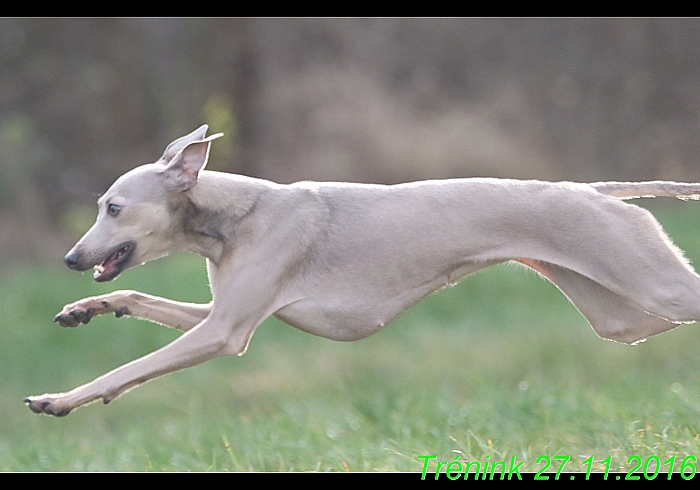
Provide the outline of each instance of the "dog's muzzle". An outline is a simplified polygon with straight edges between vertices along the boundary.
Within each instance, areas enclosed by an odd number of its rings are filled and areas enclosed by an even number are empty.
[[[94,280],[98,282],[104,282],[112,280],[118,276],[127,266],[136,246],[135,242],[129,241],[121,244],[113,248],[103,256],[96,259],[86,260],[84,254],[80,251],[72,251],[64,257],[64,261],[71,270],[84,271],[95,268]]]

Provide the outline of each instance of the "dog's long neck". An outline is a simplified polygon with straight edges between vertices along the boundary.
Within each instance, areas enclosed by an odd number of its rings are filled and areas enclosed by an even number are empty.
[[[202,171],[196,184],[190,189],[184,192],[176,205],[186,242],[185,249],[203,256],[218,264],[227,247],[232,246],[236,236],[235,229],[241,221],[253,211],[261,193],[266,189],[277,184],[262,180],[236,175],[207,171]]]

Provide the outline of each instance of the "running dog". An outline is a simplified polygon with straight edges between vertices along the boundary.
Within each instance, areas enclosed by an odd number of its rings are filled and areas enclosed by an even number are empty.
[[[270,315],[306,332],[335,340],[350,341],[370,336],[423,297],[478,270],[505,261],[515,261],[532,268],[555,284],[587,319],[599,337],[632,344],[685,323],[700,320],[700,279],[649,212],[620,199],[657,196],[700,199],[700,185],[656,181],[640,183],[558,183],[481,178],[425,181],[394,185],[301,182],[285,185],[243,176],[204,170],[212,141],[222,134],[206,135],[206,125],[171,143],[157,162],[140,166],[121,176],[99,199],[96,223],[65,256],[66,265],[76,271],[94,270],[94,281],[113,281],[123,270],[178,251],[189,251],[205,256],[212,297],[210,304],[182,303],[127,290],[80,300],[65,307],[54,319],[62,326],[74,327],[106,312],[137,317],[179,329],[185,333],[166,346],[68,392],[29,397],[23,400],[33,412],[59,416],[100,398],[107,403],[128,390],[151,379],[219,356],[243,354],[257,326]]]

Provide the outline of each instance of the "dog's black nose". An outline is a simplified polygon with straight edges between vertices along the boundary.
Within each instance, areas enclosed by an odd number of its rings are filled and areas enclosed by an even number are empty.
[[[76,252],[75,252],[67,254],[64,258],[64,261],[67,266],[71,269],[76,269],[78,265],[79,259],[79,254]]]

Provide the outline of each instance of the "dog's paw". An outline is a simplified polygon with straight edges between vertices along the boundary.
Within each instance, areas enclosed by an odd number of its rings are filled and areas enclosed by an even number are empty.
[[[44,395],[42,396],[36,396],[28,397],[23,400],[24,402],[32,412],[39,414],[43,414],[61,417],[68,415],[72,409],[69,408],[61,407],[58,398],[50,395]]]
[[[95,316],[114,312],[117,318],[130,314],[129,310],[126,306],[118,307],[112,300],[107,298],[108,295],[86,298],[71,304],[64,306],[61,312],[54,317],[54,321],[64,327],[75,327],[81,324],[87,324]]]
[[[64,327],[75,327],[82,323],[83,324],[87,324],[98,311],[94,308],[87,308],[85,309],[78,306],[74,306],[68,305],[61,312],[54,317],[54,322],[55,322]]]

